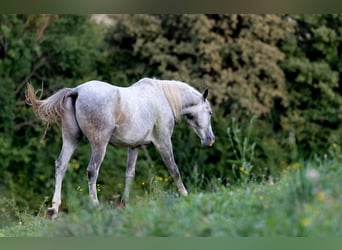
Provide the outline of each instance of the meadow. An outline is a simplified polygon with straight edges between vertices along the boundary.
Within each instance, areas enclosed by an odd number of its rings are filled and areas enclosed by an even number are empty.
[[[116,205],[106,202],[96,208],[91,205],[86,194],[74,190],[74,197],[68,199],[69,205],[69,211],[62,213],[56,221],[45,220],[45,211],[48,202],[43,201],[39,211],[21,211],[17,208],[14,200],[6,199],[0,200],[1,206],[1,216],[2,224],[0,230],[0,236],[133,236],[139,237],[154,236],[177,236],[182,237],[205,236],[342,236],[342,185],[341,181],[342,175],[341,162],[337,159],[331,159],[323,155],[322,159],[318,158],[293,164],[284,169],[281,177],[275,180],[269,179],[258,183],[251,181],[242,182],[228,187],[221,184],[219,180],[212,182],[212,191],[204,192],[190,187],[191,192],[188,197],[181,198],[160,180],[156,179],[152,182],[148,192],[142,195],[133,196],[130,205],[125,208],[112,208]]]

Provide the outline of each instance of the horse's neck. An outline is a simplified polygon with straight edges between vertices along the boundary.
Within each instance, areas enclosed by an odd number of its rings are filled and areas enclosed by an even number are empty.
[[[180,86],[181,101],[182,103],[181,108],[182,110],[198,104],[200,101],[201,94],[195,90],[195,89],[188,85],[185,84]]]

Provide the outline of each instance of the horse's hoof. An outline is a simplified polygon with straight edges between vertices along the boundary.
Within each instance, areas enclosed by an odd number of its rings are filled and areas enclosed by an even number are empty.
[[[120,209],[122,209],[128,207],[128,205],[126,201],[122,200],[117,203],[116,204],[115,208]]]
[[[58,214],[58,212],[53,208],[48,208],[47,211],[47,215],[46,213],[47,218],[51,220],[55,220],[57,218]]]

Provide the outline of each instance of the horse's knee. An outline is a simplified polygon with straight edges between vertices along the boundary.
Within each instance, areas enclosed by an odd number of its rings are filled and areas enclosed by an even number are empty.
[[[61,176],[60,175],[64,176],[65,173],[67,168],[66,164],[63,164],[62,160],[61,159],[57,159],[55,162],[55,167],[56,175],[57,175]]]
[[[127,174],[127,172],[125,176],[126,182],[128,180],[129,181],[133,180],[135,177],[135,173],[131,173]]]
[[[55,160],[55,168],[57,169],[61,167],[62,166],[62,162],[61,159],[57,158],[59,159]]]
[[[91,183],[95,181],[96,181],[98,174],[97,175],[97,170],[94,168],[88,168],[87,171],[88,181]]]
[[[89,180],[93,179],[95,175],[95,173],[94,169],[87,169],[87,173],[88,179]]]
[[[178,169],[176,168],[171,168],[173,169],[169,169],[169,172],[171,176],[174,180],[176,180],[180,178],[180,174]]]

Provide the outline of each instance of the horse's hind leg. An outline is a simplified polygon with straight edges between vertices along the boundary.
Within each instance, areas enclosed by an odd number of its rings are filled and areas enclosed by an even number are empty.
[[[94,205],[98,205],[99,203],[97,193],[96,184],[99,172],[100,167],[104,158],[106,152],[106,148],[108,143],[92,143],[91,145],[92,151],[91,158],[87,168],[88,180],[89,190],[89,194],[92,200]]]
[[[52,207],[48,209],[47,214],[50,219],[57,219],[59,207],[61,203],[61,193],[62,183],[65,173],[67,169],[67,165],[73,153],[82,137],[82,133],[78,127],[77,123],[73,123],[72,120],[63,120],[62,123],[62,131],[63,143],[61,151],[59,156],[55,162],[55,189],[52,201]]]
[[[62,183],[65,173],[67,169],[67,165],[73,153],[82,137],[82,133],[75,118],[75,116],[73,104],[73,100],[71,98],[67,98],[65,105],[65,111],[63,115],[61,123],[62,127],[62,135],[63,143],[61,151],[59,156],[55,162],[55,189],[52,201],[52,207],[48,209],[47,214],[50,219],[54,219],[57,218],[59,207],[61,203],[61,193]]]
[[[139,147],[134,147],[136,148],[130,148],[128,149],[127,164],[125,178],[125,186],[123,196],[121,202],[121,203],[123,206],[127,205],[129,198],[129,196],[131,184],[135,176],[135,168],[139,150]]]

